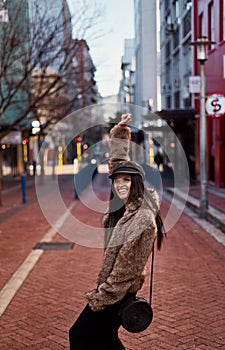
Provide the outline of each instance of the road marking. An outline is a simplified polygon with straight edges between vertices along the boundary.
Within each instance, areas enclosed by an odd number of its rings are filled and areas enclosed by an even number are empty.
[[[33,249],[28,255],[24,261],[0,291],[0,317],[1,317],[13,298],[28,276],[42,255],[44,251],[43,249]],[[57,232],[63,225],[72,210],[77,202],[75,201],[68,207],[66,212],[54,223],[54,229],[50,228],[43,237],[40,242],[50,242],[54,237]]]

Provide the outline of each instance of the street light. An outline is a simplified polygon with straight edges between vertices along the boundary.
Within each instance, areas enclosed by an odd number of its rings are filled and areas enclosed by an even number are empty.
[[[191,43],[191,45],[195,45],[197,48],[197,59],[200,63],[200,214],[199,212],[201,218],[204,218],[208,207],[208,199],[207,178],[207,129],[206,124],[205,101],[205,77],[204,64],[208,57],[208,48],[210,44],[214,44],[216,42],[209,41],[206,36],[201,36],[197,38],[197,41]]]

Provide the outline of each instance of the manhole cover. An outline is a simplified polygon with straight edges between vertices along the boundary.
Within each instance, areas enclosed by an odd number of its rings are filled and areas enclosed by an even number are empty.
[[[35,245],[34,249],[51,250],[69,250],[73,249],[74,243],[68,242],[63,243],[61,242],[40,242]]]

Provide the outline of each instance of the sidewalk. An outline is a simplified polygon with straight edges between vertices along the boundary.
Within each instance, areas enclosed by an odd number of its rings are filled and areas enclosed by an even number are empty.
[[[154,168],[144,165],[146,176],[146,180],[153,186],[157,189],[163,189],[164,193],[169,194],[171,198],[174,197],[183,203],[189,208],[196,213],[199,214],[200,194],[200,185],[191,185],[189,189],[186,189],[182,191],[182,187],[178,187],[174,188],[174,184],[173,173],[170,171],[165,171],[160,173],[156,172]],[[218,189],[209,185],[208,188],[208,208],[205,219],[207,220],[224,232],[225,232],[225,189]],[[186,196],[188,191],[188,197]]]
[[[213,224],[225,233],[225,189],[216,189],[212,187],[208,187],[208,208],[205,219]],[[186,202],[186,206],[195,212],[199,214],[200,194],[200,186],[191,186],[189,190],[188,198],[187,199],[181,189],[173,188],[168,187],[166,190],[170,195],[174,195],[175,197],[183,202]]]

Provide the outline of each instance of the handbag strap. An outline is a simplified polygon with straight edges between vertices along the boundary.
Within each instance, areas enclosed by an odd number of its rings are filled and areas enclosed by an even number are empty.
[[[153,275],[154,259],[154,244],[153,242],[152,255],[151,264],[150,279],[150,290],[149,303],[151,306],[152,301],[152,297],[153,283]]]

